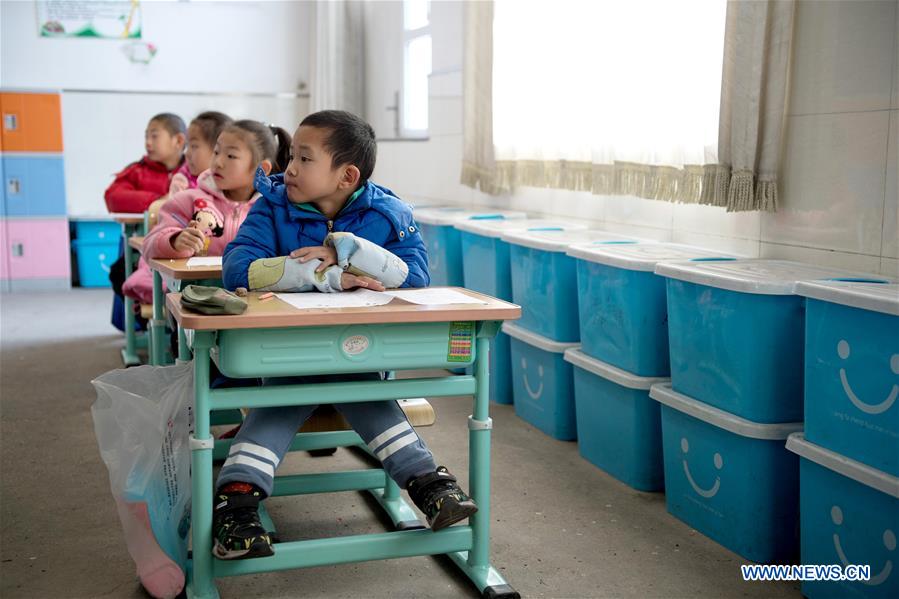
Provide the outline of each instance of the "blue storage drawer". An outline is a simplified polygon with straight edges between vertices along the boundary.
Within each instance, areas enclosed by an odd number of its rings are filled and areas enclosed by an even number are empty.
[[[28,157],[3,155],[2,159],[3,165],[3,178],[6,216],[12,217],[39,216],[61,216],[66,214],[66,202],[63,159],[59,157]]]
[[[856,282],[802,282],[797,285],[797,293],[806,297],[805,376],[805,436],[810,442],[899,477],[899,285]]]
[[[577,230],[564,230],[558,228],[551,230],[531,230],[504,233],[501,238],[511,245],[510,254],[513,302],[522,307],[522,316],[518,324],[528,330],[557,342],[575,342],[579,341],[578,304],[575,260],[565,253],[570,245],[588,243],[636,243],[632,238],[601,231]]]
[[[71,241],[75,251],[80,283],[81,287],[111,287],[109,276],[111,266],[118,258],[119,250],[118,239],[114,238],[109,242],[100,242],[78,239]]]
[[[436,208],[426,208],[414,211],[414,217],[420,228],[428,253],[431,286],[464,286],[464,274],[460,233],[454,226],[456,222],[467,220],[482,220],[499,221],[511,219],[522,219],[526,217],[526,213],[513,211],[472,211],[458,207],[451,206]]]
[[[572,373],[572,366],[564,360],[564,351],[576,345],[554,342],[506,321],[501,329],[511,337],[511,354],[515,411],[518,416],[543,432],[559,440],[575,440],[577,435]]]
[[[897,535],[899,531],[899,478],[877,470],[810,442],[799,432],[789,436],[786,447],[800,457],[801,562],[808,565],[866,565],[870,567],[870,579],[863,581],[803,581],[802,594],[810,599],[894,599],[899,596],[899,554],[897,550]]]
[[[725,254],[677,244],[656,243],[572,246],[567,254],[577,259],[577,280],[580,332],[583,352],[637,376],[654,377],[669,375],[668,319],[666,299],[665,279],[653,273],[657,264],[664,262],[690,260],[733,259]]]
[[[661,409],[667,511],[700,532],[745,558],[760,563],[792,563],[798,558],[799,486],[797,457],[785,449],[785,440],[791,433],[802,429],[802,423],[761,424],[748,421],[673,391],[669,383],[652,385],[650,396],[662,404]]]
[[[649,397],[649,390],[652,384],[668,381],[658,377],[638,377],[589,356],[579,348],[565,350],[564,359],[574,366],[574,387],[579,451],[582,457],[629,486],[641,491],[661,491],[664,487],[664,479],[661,426],[659,404]]]
[[[84,243],[94,242],[109,243],[119,243],[119,239],[122,235],[122,229],[120,224],[112,220],[82,221],[74,221],[76,239]]]
[[[855,273],[800,263],[772,260],[737,260],[701,262],[664,262],[656,266],[656,272],[667,278],[667,296],[669,347],[672,385],[676,391],[751,421],[759,423],[791,422],[803,420],[804,299],[794,294],[795,283],[802,280],[817,280],[860,276]]]

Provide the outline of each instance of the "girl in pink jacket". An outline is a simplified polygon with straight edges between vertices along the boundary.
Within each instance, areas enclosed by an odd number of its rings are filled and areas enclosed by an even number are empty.
[[[221,256],[228,243],[233,239],[259,194],[252,186],[257,165],[267,173],[279,173],[288,160],[290,137],[283,129],[249,120],[241,120],[226,126],[215,144],[210,168],[199,175],[197,188],[177,192],[160,210],[158,223],[144,239],[142,253],[144,258],[186,258],[197,255]],[[144,303],[152,303],[152,274],[147,267],[138,269],[126,282],[123,288],[125,294]]]

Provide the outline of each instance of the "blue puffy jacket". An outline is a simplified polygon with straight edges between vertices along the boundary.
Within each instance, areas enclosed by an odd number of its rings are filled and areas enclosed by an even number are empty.
[[[234,239],[226,248],[223,257],[223,281],[226,288],[248,287],[248,270],[251,263],[257,259],[284,256],[297,249],[309,246],[321,246],[330,230],[337,232],[349,232],[366,239],[392,252],[408,265],[409,273],[401,287],[427,287],[430,282],[427,252],[409,205],[399,199],[388,189],[367,181],[361,193],[345,205],[332,222],[311,204],[294,204],[288,200],[282,174],[266,177],[260,169],[257,173],[255,187],[262,195],[253,206]]]

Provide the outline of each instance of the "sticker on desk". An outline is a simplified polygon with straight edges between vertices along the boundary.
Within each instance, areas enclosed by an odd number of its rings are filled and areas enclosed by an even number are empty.
[[[276,293],[277,298],[298,309],[342,308],[353,307],[367,307],[384,305],[392,301],[393,297],[387,294],[364,289],[358,289],[350,292],[328,293],[312,292],[290,293]]]
[[[363,335],[353,335],[343,340],[342,345],[342,349],[345,354],[352,356],[360,354],[367,350],[370,344],[369,338]]]
[[[221,255],[216,257],[192,257],[187,260],[186,265],[189,268],[212,267],[222,267],[222,259]]]
[[[475,298],[463,293],[451,289],[429,288],[420,288],[422,289],[396,290],[385,292],[386,293],[403,300],[413,303],[423,305],[441,305],[464,304],[488,304],[485,301]]]
[[[461,322],[450,322],[449,341],[447,360],[449,362],[470,362],[472,355],[472,348],[474,333],[474,323],[469,321]]]

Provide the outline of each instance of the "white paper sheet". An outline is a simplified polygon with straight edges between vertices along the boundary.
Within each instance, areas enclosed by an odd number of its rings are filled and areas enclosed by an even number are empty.
[[[198,267],[222,267],[222,256],[216,256],[214,257],[195,257],[189,258],[186,264],[187,268]]]
[[[393,296],[386,293],[376,292],[365,289],[358,289],[350,292],[330,293],[309,292],[301,293],[276,293],[277,298],[298,309],[327,308],[363,307],[384,305],[393,300]]]
[[[393,290],[385,293],[412,303],[423,305],[441,305],[464,304],[487,304],[487,302],[469,296],[454,290],[433,288],[425,288],[421,289]]]

